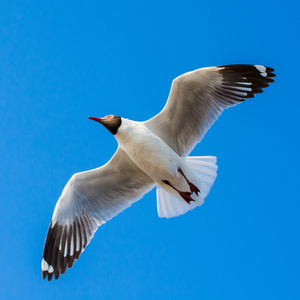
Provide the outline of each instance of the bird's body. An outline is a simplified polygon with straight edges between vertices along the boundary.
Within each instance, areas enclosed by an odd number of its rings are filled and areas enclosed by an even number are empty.
[[[56,279],[73,265],[90,241],[98,227],[140,199],[145,194],[157,186],[157,208],[159,216],[168,218],[181,215],[203,203],[213,184],[217,175],[216,158],[211,156],[201,157],[188,157],[189,153],[202,138],[224,109],[235,105],[259,93],[273,81],[273,69],[257,65],[227,65],[223,66],[204,68],[186,73],[174,79],[168,100],[163,110],[151,119],[144,122],[138,122],[112,115],[101,118],[89,117],[105,126],[114,135],[120,145],[111,160],[103,166],[96,169],[80,173],[74,174],[65,187],[56,205],[45,242],[42,263],[42,275],[50,281],[54,274]]]
[[[160,138],[156,135],[146,126],[144,122],[138,122],[122,118],[122,122],[115,136],[120,146],[137,166],[155,182],[155,184],[163,189],[174,197],[180,200],[195,201],[199,205],[203,203],[200,193],[191,193],[187,179],[196,186],[200,186],[199,178],[197,177],[188,165],[185,158],[180,156]],[[181,198],[183,197],[178,192],[188,192],[188,197]]]
[[[183,157],[181,157],[160,138],[156,135],[148,128],[145,126],[144,122],[137,122],[122,118],[122,123],[115,137],[120,145],[135,164],[157,184],[162,184],[162,180],[167,180],[171,182],[175,182],[180,185],[184,185],[185,181],[181,179],[182,175],[178,172],[178,168],[186,168]],[[179,184],[181,180],[184,184]]]

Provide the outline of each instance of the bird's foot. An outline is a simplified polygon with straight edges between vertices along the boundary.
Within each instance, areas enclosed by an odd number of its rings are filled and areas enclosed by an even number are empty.
[[[191,194],[193,193],[189,192],[179,192],[179,195],[184,199],[182,200],[186,201],[189,205],[191,201],[194,201],[195,203],[195,200],[191,198]]]
[[[191,192],[196,194],[198,196],[199,191],[200,192],[199,188],[192,183],[188,181],[187,183],[189,184]]]
[[[191,196],[193,192],[194,191],[188,192],[184,192],[180,191],[170,184],[170,182],[166,180],[162,180],[162,182],[168,185],[174,189],[174,190],[178,192],[178,193],[184,200],[185,201],[186,201],[189,205],[191,201],[195,201],[195,200],[191,198]]]
[[[183,176],[188,184],[190,188],[191,193],[195,193],[198,196],[199,191],[200,192],[199,188],[187,179],[183,172],[181,168],[178,169],[178,170]]]

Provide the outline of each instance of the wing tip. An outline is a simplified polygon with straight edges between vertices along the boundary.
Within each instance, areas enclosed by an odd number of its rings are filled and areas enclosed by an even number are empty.
[[[219,71],[223,77],[221,87],[219,91],[218,91],[224,99],[231,99],[235,101],[240,101],[243,99],[253,98],[255,94],[262,93],[264,88],[268,87],[270,83],[274,82],[275,73],[273,68],[267,67],[262,65],[237,64],[233,65],[224,65],[217,67]]]
[[[57,280],[59,279],[60,275],[65,273],[67,269],[72,267],[83,251],[88,244],[94,233],[94,228],[87,228],[87,226],[92,226],[88,215],[84,217],[84,223],[80,217],[68,225],[60,225],[56,222],[51,221],[47,234],[45,242],[41,265],[42,273],[42,279],[45,279],[48,275],[48,281],[52,281],[53,277]]]
[[[42,277],[43,281],[48,275],[48,281],[51,281],[55,270],[54,269],[51,264],[50,264],[46,261],[44,257],[43,256],[41,264],[42,272]]]
[[[48,281],[51,281],[53,278],[54,276],[55,280],[57,280],[61,277],[59,276],[62,275],[66,272],[67,269],[72,267],[73,266],[76,259],[77,259],[74,254],[73,256],[67,255],[66,257],[62,257],[64,258],[64,262],[61,267],[54,268],[54,267],[46,262],[44,258],[42,260],[42,278],[44,281],[48,275]],[[77,256],[79,259],[80,254],[78,254]]]
[[[275,72],[274,74],[275,69],[273,68],[261,65],[243,64],[230,64],[228,65],[221,65],[217,67],[220,71],[231,71],[239,73],[249,74],[253,74],[258,71],[260,73],[261,77],[267,78],[269,79],[276,76]]]

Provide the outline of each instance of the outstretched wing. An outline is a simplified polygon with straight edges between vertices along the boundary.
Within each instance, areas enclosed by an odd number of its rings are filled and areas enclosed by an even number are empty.
[[[275,81],[271,78],[276,76],[272,73],[275,69],[257,65],[226,65],[222,66],[205,68],[186,73],[174,79],[172,85],[168,100],[163,110],[157,115],[145,122],[145,125],[168,144],[172,149],[182,156],[187,156],[195,146],[202,138],[224,109],[235,105],[243,101],[247,98],[252,98],[257,93],[261,93],[263,88],[269,87],[269,83]]]
[[[154,181],[138,168],[120,147],[115,154],[107,164],[99,168],[81,173],[74,174],[65,187],[56,205],[46,238],[44,248],[42,263],[42,275],[44,280],[48,274],[48,280],[51,281],[54,274],[57,280],[62,272],[63,275],[67,268],[71,268],[74,262],[78,258],[90,241],[98,227],[112,218],[138,200],[155,186]]]

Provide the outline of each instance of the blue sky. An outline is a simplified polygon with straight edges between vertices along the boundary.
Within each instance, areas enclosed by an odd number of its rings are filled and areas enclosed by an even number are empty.
[[[298,94],[299,52],[299,2],[259,1],[105,1],[4,1],[0,5],[0,100],[1,122],[0,154],[1,160],[0,176],[1,206],[0,231],[1,240],[0,255],[1,268],[0,284],[2,299],[150,299],[300,299],[299,182],[299,98]],[[114,114],[141,121],[150,118],[161,110],[167,98],[172,80],[182,73],[202,67],[231,63],[261,64],[275,68],[276,80],[264,93],[224,112],[192,155],[217,155],[219,168],[217,179],[204,205],[183,216],[166,220],[157,217],[155,190],[133,206],[100,228],[86,250],[70,270],[57,281],[48,282],[41,279],[40,265],[45,237],[55,204],[64,186],[73,173],[97,167],[107,162],[115,151],[117,143],[109,132],[88,119],[89,115],[99,117],[109,114]]]

